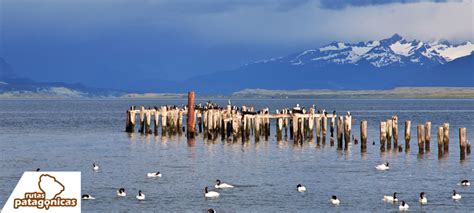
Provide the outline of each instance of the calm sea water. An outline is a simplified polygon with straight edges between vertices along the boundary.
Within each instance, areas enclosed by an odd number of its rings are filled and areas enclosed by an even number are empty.
[[[348,151],[339,151],[327,141],[325,145],[317,146],[315,141],[296,145],[291,141],[277,142],[273,136],[268,141],[248,142],[203,141],[201,134],[193,144],[188,143],[184,135],[169,138],[124,133],[125,110],[131,105],[185,104],[185,100],[0,100],[0,207],[4,204],[23,172],[39,167],[44,171],[82,171],[82,192],[92,194],[96,199],[82,202],[84,212],[151,212],[160,211],[183,212],[203,212],[211,207],[220,212],[243,212],[338,211],[342,212],[363,211],[397,211],[399,206],[382,202],[383,195],[398,192],[400,198],[410,203],[410,210],[417,211],[467,212],[474,211],[474,187],[466,188],[456,185],[462,179],[473,179],[474,169],[471,157],[461,163],[459,159],[458,127],[467,127],[468,139],[474,142],[474,100],[317,100],[233,100],[234,105],[252,104],[256,107],[269,106],[272,110],[299,104],[309,107],[314,103],[320,108],[341,113],[350,110],[356,120],[353,130],[354,136],[359,137],[359,123],[363,118],[368,120],[368,149],[365,155],[360,154],[360,145],[352,145]],[[399,129],[403,131],[405,119],[412,119],[412,149],[409,153],[388,152],[382,155],[379,151],[379,121],[387,119],[394,114],[399,115]],[[421,158],[417,157],[416,124],[428,120],[432,122],[431,152]],[[435,129],[444,122],[449,122],[451,143],[449,156],[442,160],[438,160]],[[213,186],[216,179],[236,185],[232,190],[220,190],[221,196],[217,199],[204,199],[203,192],[204,186]],[[374,166],[385,161],[390,161],[391,170],[387,172],[375,171]],[[417,201],[420,191],[426,192],[429,202],[427,206],[420,206]],[[115,190],[124,186],[128,192],[128,197],[121,199],[115,197]],[[460,202],[454,202],[449,198],[454,188],[464,196]],[[146,173],[158,170],[164,174],[160,179],[146,179]],[[329,204],[329,199],[334,193],[341,199],[342,205],[335,207]],[[147,201],[139,202],[134,198],[138,190],[145,191]],[[307,186],[307,193],[296,193],[296,186],[299,182]],[[91,162],[96,162],[102,166],[100,172],[92,172]],[[217,100],[223,105],[228,100]],[[276,126],[272,125],[272,134]]]

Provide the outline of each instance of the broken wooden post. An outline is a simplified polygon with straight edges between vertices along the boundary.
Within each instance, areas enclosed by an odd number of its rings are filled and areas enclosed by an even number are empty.
[[[156,135],[158,134],[159,124],[159,111],[158,107],[155,106],[154,108],[154,112],[153,114],[154,118],[153,122],[154,120],[154,134]]]
[[[131,133],[133,133],[135,131],[135,127],[136,115],[135,108],[133,106],[127,111],[126,128],[126,132]]]
[[[361,148],[361,152],[366,152],[367,146],[366,144],[367,140],[367,120],[362,120],[360,126],[360,132]]]
[[[330,125],[330,137],[333,138],[334,136],[333,134],[335,125],[335,121],[336,115],[335,117],[335,112],[334,110],[333,115],[331,118]]]
[[[194,138],[195,134],[195,122],[194,117],[195,119],[194,103],[195,99],[195,95],[194,91],[190,91],[189,93],[188,91],[188,103],[187,110],[188,108],[187,115],[187,138]]]
[[[425,150],[426,152],[430,152],[430,148],[431,132],[431,122],[429,121],[428,120],[425,124]]]
[[[318,115],[315,120],[316,122],[316,137],[317,143],[319,143],[321,139],[321,119]]]
[[[443,126],[443,141],[444,149],[443,154],[448,154],[449,152],[449,123],[444,123]]]
[[[386,131],[387,130],[386,125],[386,121],[382,121],[381,123],[380,121],[380,151],[383,152],[385,151],[385,147],[386,137],[387,136]]]
[[[438,128],[438,132],[437,136],[438,142],[438,158],[442,158],[443,152],[443,127],[441,126],[439,127]]]
[[[459,128],[459,135],[460,153],[460,160],[465,160],[466,152],[467,143],[466,138],[466,128]]]
[[[392,128],[392,119],[387,119],[386,123],[387,127],[387,132],[386,130],[387,136],[387,150],[391,150],[392,146],[391,148],[392,133],[393,129]]]
[[[146,134],[150,134],[152,133],[151,126],[151,111],[150,109],[146,109],[145,112],[146,119],[144,120],[146,121],[145,128],[145,132]]]
[[[167,131],[167,126],[168,118],[167,113],[168,115],[167,111],[167,107],[165,106],[161,106],[161,121],[162,131],[161,129],[162,133],[161,132],[162,136],[165,136]]]
[[[338,117],[337,126],[337,148],[338,150],[342,150],[343,133],[343,117],[341,116]]]
[[[327,118],[325,114],[322,114],[323,118],[322,116],[322,142],[324,146],[326,138],[327,132]]]
[[[351,127],[352,121],[350,113],[348,112],[349,113],[345,116],[344,117],[344,132],[345,146],[345,150],[349,149],[348,148],[348,144],[350,143],[351,135]]]
[[[394,146],[395,148],[398,147],[398,117],[399,116],[395,115],[393,116],[392,117],[392,124],[393,140]]]
[[[424,125],[420,124],[417,127],[417,136],[418,142],[419,154],[423,154],[424,152],[424,139],[423,141],[424,137],[423,138],[424,130]]]
[[[405,150],[407,153],[410,149],[411,130],[411,122],[410,120],[406,120],[405,123]]]
[[[143,134],[145,129],[144,124],[145,126],[145,110],[144,106],[141,106],[139,114],[140,120],[140,125],[139,132]]]

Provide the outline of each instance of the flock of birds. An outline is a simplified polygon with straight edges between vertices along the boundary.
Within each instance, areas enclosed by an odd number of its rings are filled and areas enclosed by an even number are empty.
[[[398,202],[397,193],[398,192],[394,192],[392,196],[388,195],[384,195],[383,201],[388,202],[394,203]],[[419,196],[419,203],[423,205],[427,204],[428,202],[425,192],[421,192]],[[389,164],[387,161],[386,163],[375,166],[376,169],[381,171],[385,171],[390,169]],[[406,202],[402,200],[399,206],[399,210],[404,211],[408,210],[409,206]],[[462,196],[454,190],[453,191],[451,198],[456,201],[461,200]],[[466,186],[470,186],[470,184],[469,180],[462,180],[459,184],[459,185]]]
[[[399,201],[397,196],[397,192],[394,192],[393,195],[383,195],[383,202],[393,203],[397,203]],[[204,187],[204,198],[216,198],[220,196],[220,193],[216,191],[210,191],[208,187]],[[215,183],[214,188],[219,189],[230,189],[235,187],[230,184],[221,182],[218,178]],[[420,204],[425,205],[429,202],[428,201],[425,192],[421,192],[418,199]],[[388,161],[386,163],[375,166],[376,170],[385,171],[390,169]],[[409,207],[408,203],[403,200],[401,200],[399,207],[399,211],[408,211]],[[119,188],[115,194],[119,197],[125,197],[127,196],[125,188]],[[331,196],[330,203],[334,205],[339,205],[341,202],[335,194]],[[140,189],[136,196],[137,200],[141,201],[145,200],[145,194]],[[451,198],[456,201],[461,200],[462,196],[454,190],[453,191]],[[152,178],[162,177],[162,174],[158,171],[159,172],[147,173],[147,177]],[[301,184],[296,185],[296,190],[301,193],[306,192],[306,187]],[[83,194],[82,197],[83,200],[92,200],[96,198],[89,194]],[[469,180],[463,180],[457,185],[466,186],[470,186]],[[95,171],[99,171],[99,164],[93,163],[91,168]],[[211,213],[215,212],[214,208],[207,211]],[[39,169],[36,170],[39,171]]]

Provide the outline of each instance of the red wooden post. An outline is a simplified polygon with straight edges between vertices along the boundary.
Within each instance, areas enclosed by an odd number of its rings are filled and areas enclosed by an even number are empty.
[[[188,103],[187,122],[187,138],[194,138],[195,132],[195,122],[194,117],[195,119],[194,106],[195,95],[194,91],[190,91],[189,93],[188,91]]]

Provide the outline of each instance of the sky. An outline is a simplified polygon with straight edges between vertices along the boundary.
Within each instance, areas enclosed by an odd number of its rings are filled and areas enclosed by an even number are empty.
[[[396,33],[408,39],[428,40],[445,39],[454,42],[469,40],[474,41],[474,4],[472,0],[457,1],[371,0],[355,0],[351,1],[335,0],[0,0],[0,56],[6,60],[19,75],[39,81],[60,81],[70,83],[83,83],[90,86],[108,88],[122,88],[147,80],[164,80],[179,81],[193,76],[225,70],[231,70],[250,62],[291,54],[306,49],[315,48],[333,41],[352,42],[387,38]]]

